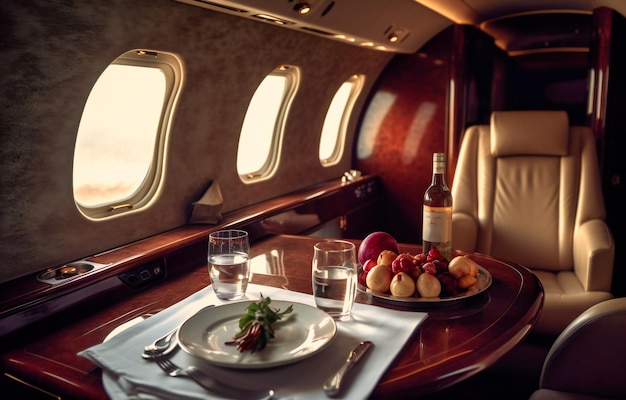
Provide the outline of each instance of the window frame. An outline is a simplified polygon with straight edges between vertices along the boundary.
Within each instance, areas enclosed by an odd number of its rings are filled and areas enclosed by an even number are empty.
[[[167,156],[166,152],[170,128],[179,94],[181,90],[183,81],[183,66],[181,60],[173,53],[141,49],[134,49],[124,53],[111,62],[107,67],[114,65],[124,65],[136,67],[158,68],[165,74],[165,90],[161,112],[158,119],[152,158],[144,178],[135,191],[128,196],[96,205],[89,205],[81,204],[73,194],[74,202],[83,215],[90,219],[99,220],[135,211],[146,206],[155,200],[161,185]]]
[[[361,74],[354,74],[342,83],[334,94],[327,110],[322,129],[320,133],[320,138],[318,150],[318,157],[322,166],[329,167],[336,165],[340,162],[344,154],[346,137],[351,115],[357,100],[359,97],[365,84],[365,75]],[[323,158],[321,153],[322,147],[322,139],[327,127],[326,125],[329,112],[332,109],[339,92],[347,83],[351,85],[349,94],[342,111],[338,126],[336,127],[337,131],[334,147],[329,157]]]
[[[280,161],[284,132],[288,116],[289,110],[299,88],[301,77],[301,72],[299,66],[289,65],[281,65],[268,74],[259,84],[252,97],[248,106],[240,134],[237,152],[237,172],[241,181],[246,184],[250,184],[259,182],[270,179],[274,175],[278,168]],[[277,76],[285,78],[285,85],[282,98],[278,108],[270,141],[269,149],[264,163],[258,170],[241,173],[239,170],[239,157],[241,156],[242,140],[246,123],[245,121],[258,89],[269,76]]]

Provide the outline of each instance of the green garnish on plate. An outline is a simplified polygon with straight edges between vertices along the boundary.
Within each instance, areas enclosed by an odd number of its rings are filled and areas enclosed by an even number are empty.
[[[290,305],[286,310],[274,309],[270,307],[271,299],[268,297],[265,299],[261,293],[260,301],[251,303],[246,309],[246,311],[239,320],[239,325],[240,331],[234,336],[232,341],[224,342],[228,345],[237,345],[237,349],[241,352],[250,351],[253,353],[264,349],[270,339],[274,339],[274,330],[272,326],[273,323],[282,319],[284,315],[291,313],[294,305]]]

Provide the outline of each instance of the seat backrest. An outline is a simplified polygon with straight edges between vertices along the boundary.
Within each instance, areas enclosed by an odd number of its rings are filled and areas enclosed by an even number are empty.
[[[624,337],[626,330],[626,298],[615,298],[592,306],[571,322],[555,341],[545,359],[540,380],[540,388],[612,399],[626,399],[626,341]]]
[[[463,139],[452,188],[455,215],[461,213],[474,220],[477,228],[475,238],[453,234],[453,247],[468,251],[476,251],[500,257],[534,268],[555,271],[572,269],[572,251],[574,231],[586,220],[605,217],[594,139],[588,127],[570,127],[567,114],[561,111],[503,111],[492,113],[490,125],[481,125],[468,128]]]

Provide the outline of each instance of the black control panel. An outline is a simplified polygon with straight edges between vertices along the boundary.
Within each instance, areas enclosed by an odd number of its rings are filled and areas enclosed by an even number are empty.
[[[159,259],[139,267],[131,271],[119,275],[119,277],[123,282],[132,287],[139,288],[156,282],[164,279],[166,275],[165,259]]]

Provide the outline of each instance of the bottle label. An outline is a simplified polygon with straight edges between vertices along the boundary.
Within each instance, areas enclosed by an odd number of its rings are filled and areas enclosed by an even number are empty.
[[[437,243],[443,243],[451,241],[452,223],[452,207],[436,207],[424,205],[423,208],[423,240],[425,241]]]

